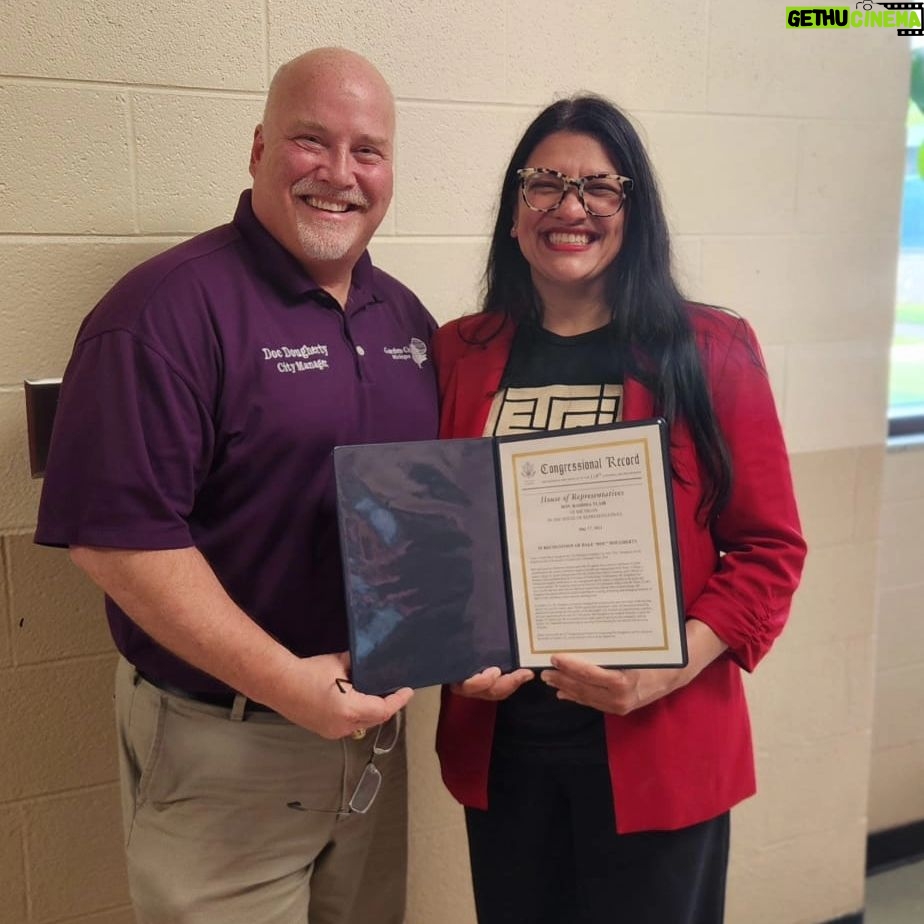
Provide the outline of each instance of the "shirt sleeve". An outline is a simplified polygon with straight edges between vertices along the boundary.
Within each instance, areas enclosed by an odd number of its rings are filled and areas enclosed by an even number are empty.
[[[732,466],[732,482],[729,500],[712,526],[713,540],[721,556],[717,569],[688,610],[688,615],[706,623],[729,645],[730,653],[743,668],[751,671],[768,651],[788,619],[792,596],[800,580],[806,549],[800,525],[785,442],[759,345],[750,326],[740,318],[722,356],[708,349],[706,359],[716,416],[728,447]]]
[[[205,404],[180,369],[159,351],[128,330],[112,330],[79,341],[64,377],[54,427],[39,512],[36,542],[60,546],[84,545],[133,549],[170,549],[193,546],[189,518],[193,510],[197,489],[209,467],[214,446],[214,428]]]

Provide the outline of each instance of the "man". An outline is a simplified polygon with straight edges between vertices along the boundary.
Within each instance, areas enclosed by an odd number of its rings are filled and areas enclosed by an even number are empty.
[[[373,266],[365,249],[393,196],[394,102],[385,81],[366,59],[342,49],[318,49],[283,65],[273,80],[251,150],[252,191],[244,191],[232,223],[200,235],[139,266],[116,285],[84,322],[64,379],[35,540],[63,547],[105,592],[112,635],[121,653],[116,696],[126,846],[131,890],[139,921],[149,924],[399,924],[403,919],[406,854],[405,757],[397,726],[409,689],[382,698],[362,695],[347,684],[347,639],[335,517],[331,449],[336,444],[432,438],[436,433],[435,382],[425,350],[435,323],[410,291]]]

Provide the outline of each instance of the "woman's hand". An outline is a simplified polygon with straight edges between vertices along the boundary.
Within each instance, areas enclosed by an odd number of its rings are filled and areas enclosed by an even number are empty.
[[[558,691],[558,698],[579,703],[612,714],[625,715],[650,704],[691,682],[705,667],[727,650],[727,646],[708,625],[698,619],[688,619],[686,625],[688,664],[683,668],[659,668],[615,669],[596,666],[571,655],[559,654],[552,657],[553,669],[543,671],[540,676],[544,682]]]
[[[505,700],[524,684],[534,678],[534,671],[527,669],[519,669],[504,675],[499,667],[490,667],[460,683],[451,684],[450,689],[454,694],[468,697],[494,701]]]
[[[599,667],[573,656],[563,654],[552,656],[553,670],[543,670],[540,676],[543,682],[557,690],[558,699],[571,701],[617,715],[626,715],[667,695],[689,682],[685,669],[671,668],[616,669]]]

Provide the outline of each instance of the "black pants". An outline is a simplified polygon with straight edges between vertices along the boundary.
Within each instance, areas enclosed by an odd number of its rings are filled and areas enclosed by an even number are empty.
[[[616,834],[608,768],[603,763],[580,763],[546,755],[502,756],[494,755],[489,786],[489,810],[465,809],[476,905],[479,924],[719,924],[723,921],[729,838],[729,814],[677,831]]]

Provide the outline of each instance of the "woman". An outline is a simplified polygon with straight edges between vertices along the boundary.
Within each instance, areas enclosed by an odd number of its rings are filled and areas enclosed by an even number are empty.
[[[734,314],[684,301],[671,275],[667,226],[651,167],[638,135],[624,114],[602,98],[579,97],[553,103],[531,123],[507,167],[486,272],[486,294],[481,313],[452,322],[438,332],[434,350],[442,396],[441,436],[470,437],[665,416],[670,426],[672,471],[689,659],[684,669],[611,670],[559,654],[539,677],[524,669],[503,676],[496,667],[444,691],[437,741],[444,781],[465,807],[477,909],[480,924],[651,922],[655,924],[717,924],[723,917],[730,807],[755,792],[752,746],[741,676],[765,655],[785,623],[805,556],[783,437],[758,345],[748,324]]]

